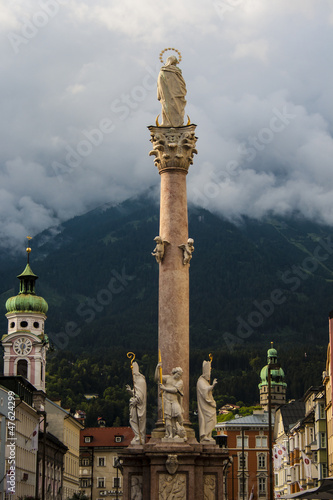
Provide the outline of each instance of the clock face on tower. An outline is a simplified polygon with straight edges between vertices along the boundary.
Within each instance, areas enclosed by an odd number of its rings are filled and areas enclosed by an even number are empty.
[[[13,345],[13,348],[16,354],[22,355],[26,355],[30,353],[32,349],[32,343],[30,339],[28,338],[23,337],[16,339]]]

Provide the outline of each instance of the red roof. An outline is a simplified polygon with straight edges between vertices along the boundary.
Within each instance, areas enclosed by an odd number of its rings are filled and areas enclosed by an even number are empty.
[[[80,446],[83,447],[128,447],[134,437],[134,433],[130,427],[92,427],[90,428],[86,428],[80,431]],[[92,437],[91,442],[85,442],[84,438],[89,436]],[[121,440],[118,440],[120,436]]]

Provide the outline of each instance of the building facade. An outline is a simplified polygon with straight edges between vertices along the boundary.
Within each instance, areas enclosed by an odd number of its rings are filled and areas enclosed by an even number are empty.
[[[255,498],[265,500],[268,498],[269,462],[268,438],[269,433],[268,413],[263,410],[256,410],[252,415],[244,417],[236,418],[230,421],[219,423],[216,426],[217,434],[227,436],[227,445],[229,453],[230,465],[227,470],[227,481],[225,498],[243,500],[247,500],[252,492]]]
[[[38,432],[39,420],[40,418],[37,411],[33,406],[33,398],[36,388],[30,384],[27,380],[20,376],[4,377],[0,377],[0,384],[5,387],[8,392],[8,418],[5,424],[6,431],[5,440],[5,470],[6,478],[3,479],[4,487],[10,493],[13,500],[17,500],[19,497],[30,496],[34,497],[36,493],[36,480],[37,446],[33,447],[33,435]]]
[[[64,457],[63,482],[63,498],[65,499],[72,496],[79,491],[79,467],[80,445],[80,432],[84,427],[70,412],[54,402],[46,398],[45,405],[45,409],[47,416],[47,421],[48,425],[47,429],[67,447],[67,451]]]
[[[329,315],[329,342],[327,351],[326,368],[323,374],[323,384],[325,388],[326,404],[327,435],[328,477],[333,476],[333,427],[332,394],[333,390],[332,377],[332,370],[333,362],[332,358],[333,354],[333,311],[331,311]]]
[[[325,393],[324,386],[309,388],[301,401],[294,401],[276,410],[275,437],[277,449],[282,449],[286,451],[275,463],[275,476],[276,494],[280,496],[296,493],[303,489],[309,489],[317,486],[328,475],[327,460],[327,444],[325,400]]]
[[[8,389],[0,385],[0,500],[4,500],[4,494],[6,487],[6,462],[5,458],[6,442],[7,434],[8,412],[9,403],[8,396]]]
[[[121,464],[119,461],[118,452],[128,447],[135,434],[130,427],[90,427],[81,431],[80,452],[80,491],[88,496],[89,500],[93,500],[105,497],[123,499],[123,485],[121,469]]]
[[[37,469],[37,498],[43,498],[43,475],[44,477],[44,496],[45,500],[63,500],[63,479],[64,457],[67,451],[67,447],[48,431],[44,437],[44,432],[40,432],[38,438]],[[43,469],[43,461],[45,457],[45,469]],[[45,448],[45,456],[44,455],[44,446]]]

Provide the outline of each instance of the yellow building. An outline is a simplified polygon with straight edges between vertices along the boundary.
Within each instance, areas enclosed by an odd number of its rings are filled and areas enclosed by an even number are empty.
[[[123,499],[123,490],[122,475],[117,465],[119,451],[123,450],[128,447],[135,434],[130,427],[92,427],[81,430],[80,463],[80,489],[90,500],[94,500],[106,496]]]
[[[326,410],[327,432],[327,457],[328,461],[327,465],[328,471],[328,477],[333,476],[333,426],[332,403],[332,365],[331,358],[332,352],[331,343],[328,344],[327,354],[326,369],[323,375],[323,383],[325,388],[326,398]],[[331,316],[332,312],[330,315],[330,340],[331,338]]]
[[[84,427],[69,411],[64,409],[58,404],[47,399],[46,398],[45,409],[47,414],[48,430],[50,432],[60,440],[68,449],[64,459],[63,484],[63,499],[65,500],[73,496],[73,494],[79,492],[79,465],[80,443],[80,432]]]

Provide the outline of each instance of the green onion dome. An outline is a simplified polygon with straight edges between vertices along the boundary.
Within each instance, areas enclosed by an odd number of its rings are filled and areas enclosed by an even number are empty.
[[[6,302],[6,308],[8,313],[17,312],[34,312],[39,313],[46,314],[48,310],[48,305],[44,298],[36,295],[30,294],[19,294],[16,296],[10,297]]]
[[[34,312],[44,314],[48,311],[48,305],[44,298],[36,295],[35,290],[35,282],[38,276],[33,273],[28,262],[23,272],[18,277],[20,280],[20,290],[18,295],[9,298],[6,302],[6,308],[8,313],[17,312]]]

